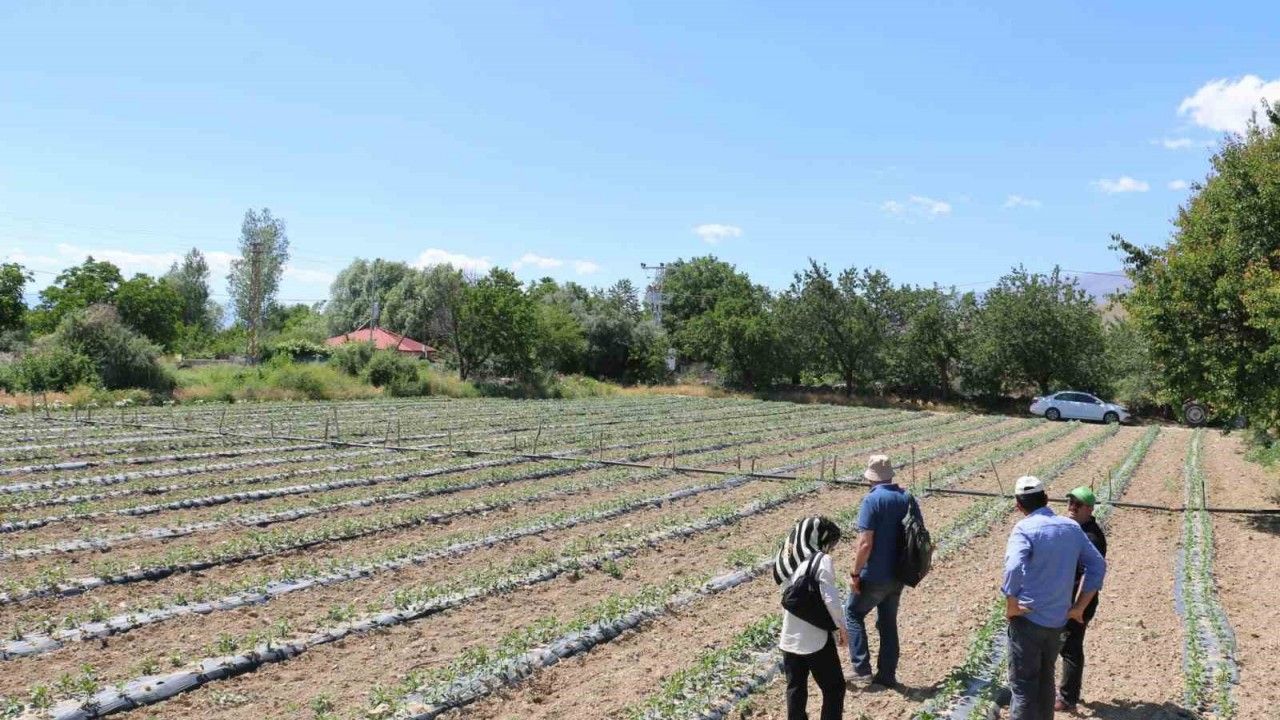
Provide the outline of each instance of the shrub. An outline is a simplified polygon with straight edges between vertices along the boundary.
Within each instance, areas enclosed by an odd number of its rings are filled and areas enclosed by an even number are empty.
[[[337,347],[332,351],[330,362],[343,373],[352,376],[359,376],[373,357],[375,350],[374,344],[370,342],[349,342]]]
[[[396,383],[404,383],[416,380],[420,364],[418,360],[392,351],[376,351],[364,366],[361,376],[368,382],[376,387],[386,387]]]
[[[295,360],[320,359],[327,359],[332,355],[333,349],[323,344],[314,342],[307,338],[283,338],[267,349],[267,354],[269,358],[285,357]]]
[[[56,331],[47,338],[44,349],[61,348],[90,358],[95,366],[102,385],[108,389],[142,388],[161,393],[169,393],[175,385],[173,376],[159,363],[159,349],[143,337],[122,324],[113,307],[97,305],[68,315],[60,322]]]
[[[97,367],[92,358],[60,344],[47,344],[42,348],[28,353],[12,366],[11,390],[30,392],[64,391],[81,384],[96,385],[100,383]]]

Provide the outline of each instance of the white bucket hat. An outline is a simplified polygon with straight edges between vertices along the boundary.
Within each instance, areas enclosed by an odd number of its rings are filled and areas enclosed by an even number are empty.
[[[864,473],[864,478],[873,483],[884,483],[891,482],[894,477],[895,473],[889,457],[886,455],[872,455],[868,460],[867,468]]]

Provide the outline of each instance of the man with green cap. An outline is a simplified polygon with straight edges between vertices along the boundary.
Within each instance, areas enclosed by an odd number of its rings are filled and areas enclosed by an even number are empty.
[[[1063,672],[1055,707],[1056,711],[1072,711],[1080,700],[1084,663],[1084,640],[1088,624],[1094,616],[1098,603],[1096,595],[1085,609],[1082,623],[1073,618],[1068,620],[1060,653],[1063,663]],[[1079,486],[1067,494],[1067,515],[1078,524],[1100,554],[1105,557],[1107,550],[1106,536],[1092,515],[1096,501],[1094,492],[1087,486]],[[1074,582],[1073,599],[1079,596],[1084,568],[1077,568]]]

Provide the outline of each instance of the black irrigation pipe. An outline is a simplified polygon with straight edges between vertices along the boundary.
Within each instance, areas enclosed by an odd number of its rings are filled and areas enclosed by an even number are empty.
[[[484,455],[533,460],[555,460],[587,463],[599,465],[645,469],[664,469],[682,473],[721,475],[738,475],[756,479],[783,481],[795,481],[805,479],[789,474],[678,466],[673,462],[669,465],[544,453],[530,453],[474,448],[423,448],[332,439],[323,440],[298,436],[280,435],[268,436],[186,427],[176,429],[194,433],[256,439],[266,438],[299,442],[324,442],[336,446],[381,449],[402,452],[442,451],[470,456]],[[1216,514],[1280,516],[1280,508],[1238,508],[1204,507],[1195,510]],[[1117,501],[1102,504],[1122,508],[1181,514],[1189,509],[1184,506],[1166,506],[1144,503]],[[926,488],[926,492],[979,497],[1008,497],[1007,493],[999,492],[938,488]],[[81,423],[143,428],[154,427],[143,423],[125,423],[80,419]],[[825,483],[870,486],[868,481],[852,479],[825,479]],[[1052,498],[1049,502],[1066,503],[1065,499]]]

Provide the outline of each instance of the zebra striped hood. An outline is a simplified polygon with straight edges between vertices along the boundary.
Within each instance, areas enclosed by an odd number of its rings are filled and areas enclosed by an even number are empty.
[[[804,518],[797,522],[788,535],[783,546],[776,556],[773,569],[773,575],[776,585],[788,581],[799,565],[820,550],[830,537],[821,533],[820,528],[821,517],[815,516]]]

